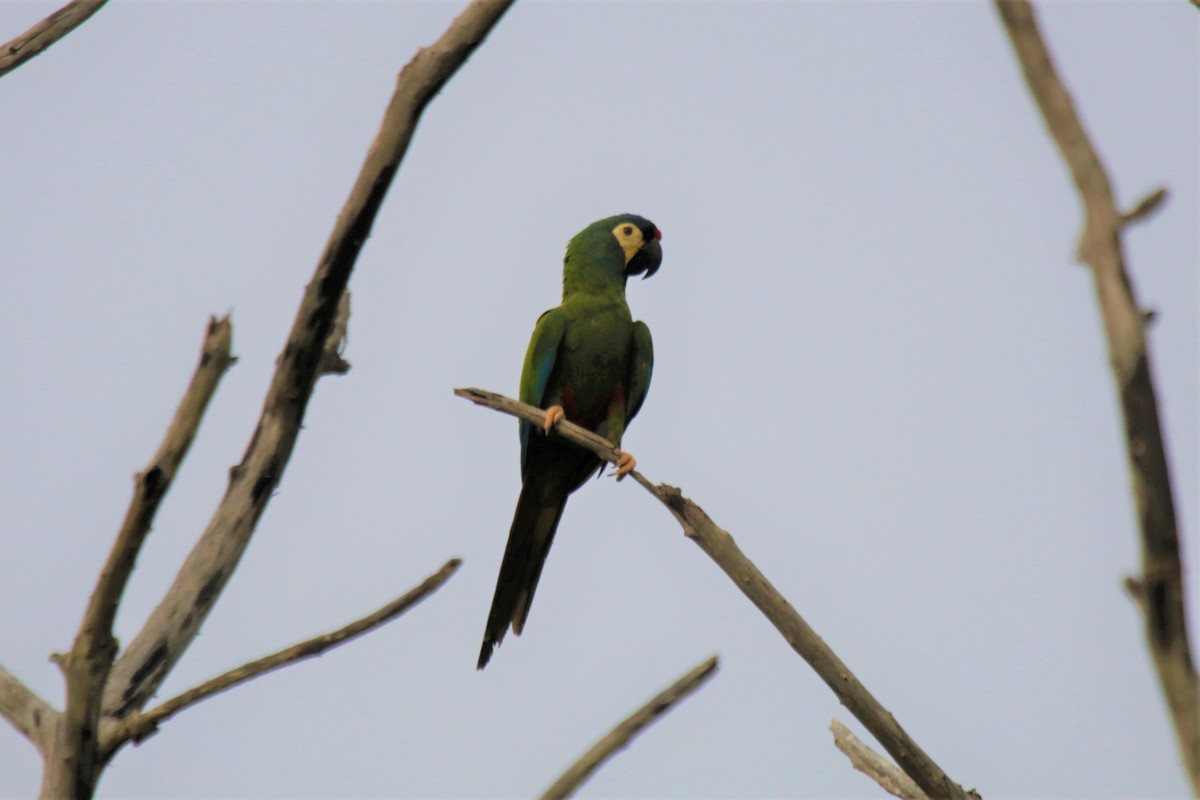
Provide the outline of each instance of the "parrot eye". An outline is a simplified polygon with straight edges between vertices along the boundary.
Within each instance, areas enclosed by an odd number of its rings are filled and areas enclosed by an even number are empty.
[[[611,230],[611,234],[623,252],[626,265],[642,247],[645,243],[645,238],[642,230],[634,223],[627,219],[617,223]]]

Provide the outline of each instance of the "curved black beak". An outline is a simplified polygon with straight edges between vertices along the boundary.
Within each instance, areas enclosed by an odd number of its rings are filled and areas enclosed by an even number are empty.
[[[644,273],[643,279],[650,277],[659,269],[662,259],[662,251],[656,230],[653,238],[649,239],[627,264],[625,270],[625,277]]]

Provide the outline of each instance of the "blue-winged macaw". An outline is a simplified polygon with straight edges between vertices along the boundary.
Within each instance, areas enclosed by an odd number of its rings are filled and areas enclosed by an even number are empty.
[[[563,262],[563,303],[538,318],[526,355],[520,382],[520,401],[547,410],[544,430],[535,434],[534,425],[520,421],[522,489],[513,519],[478,660],[478,669],[483,669],[510,626],[517,636],[522,632],[547,554],[569,494],[579,488],[591,474],[603,469],[603,462],[590,452],[548,433],[563,418],[593,431],[620,447],[624,432],[643,404],[650,382],[653,363],[652,337],[646,324],[633,320],[624,296],[629,275],[653,276],[661,264],[661,232],[651,221],[636,215],[624,214],[594,222],[570,240]],[[619,480],[635,468],[636,460],[624,451],[615,471]]]

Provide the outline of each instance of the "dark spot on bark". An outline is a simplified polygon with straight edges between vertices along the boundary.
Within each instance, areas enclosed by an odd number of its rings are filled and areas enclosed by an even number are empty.
[[[113,712],[115,717],[123,717],[138,706],[136,698],[142,685],[147,679],[164,665],[169,654],[169,650],[166,640],[160,640],[159,644],[152,650],[148,657],[132,676],[129,684],[122,693],[123,704]]]
[[[269,490],[271,481],[269,475],[261,475],[252,488],[252,498],[255,503],[260,502],[264,494]]]
[[[194,605],[198,608],[207,608],[212,604],[223,583],[224,573],[219,570],[207,581],[201,589]]]
[[[152,497],[157,497],[162,493],[165,483],[165,477],[163,469],[156,465],[146,472],[142,477],[142,482],[147,494]]]
[[[252,489],[252,501],[257,504],[263,502],[264,497],[270,490],[274,482],[274,464],[272,463],[264,473],[256,480]]]
[[[1168,620],[1168,603],[1166,582],[1161,580],[1153,580],[1148,583],[1146,594],[1151,633],[1154,638],[1156,646],[1162,650],[1168,649],[1171,637],[1171,626]]]

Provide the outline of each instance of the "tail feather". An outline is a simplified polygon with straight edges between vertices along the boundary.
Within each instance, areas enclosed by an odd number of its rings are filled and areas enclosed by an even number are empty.
[[[521,635],[543,567],[566,502],[566,496],[559,503],[543,504],[539,502],[527,485],[522,487],[501,566],[476,669],[482,670],[490,659],[495,646],[499,645],[511,624],[514,634]]]

